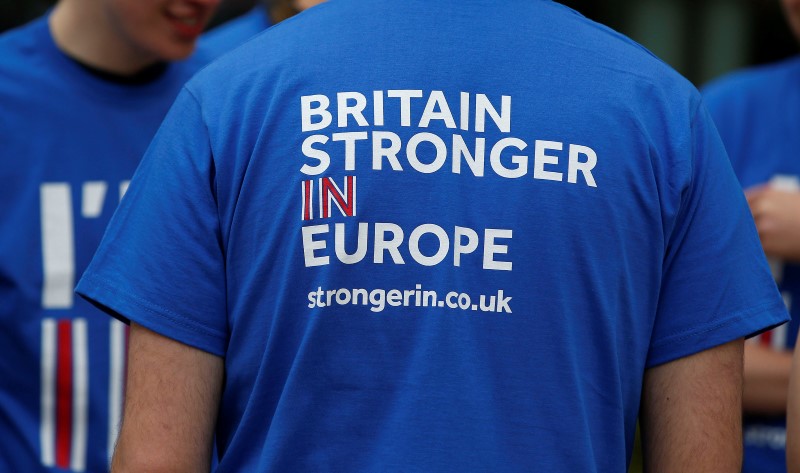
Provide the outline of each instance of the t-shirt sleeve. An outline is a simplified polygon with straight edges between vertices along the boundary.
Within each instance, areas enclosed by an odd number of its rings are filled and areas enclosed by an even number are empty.
[[[227,347],[227,327],[224,255],[214,188],[214,167],[207,129],[202,118],[200,106],[188,90],[184,89],[176,100],[139,167],[123,200],[113,218],[98,250],[75,290],[79,294],[116,317],[129,320],[183,343],[223,357]]]
[[[689,177],[676,182],[675,192],[680,194],[680,208],[669,236],[663,267],[661,290],[647,363],[651,367],[710,348],[738,338],[750,336],[787,321],[788,314],[769,270],[746,200],[729,163],[722,144],[705,106],[701,105],[695,115],[686,149],[689,158],[682,161],[686,165],[677,174]]]

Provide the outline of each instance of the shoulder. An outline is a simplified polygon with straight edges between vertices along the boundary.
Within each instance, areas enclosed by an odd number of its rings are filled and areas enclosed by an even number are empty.
[[[18,111],[25,108],[41,89],[42,84],[54,84],[58,79],[58,71],[54,71],[52,61],[48,61],[49,47],[47,43],[48,28],[46,18],[42,17],[27,24],[6,32],[0,35],[0,79],[0,102],[5,106],[0,108],[0,114],[5,115],[13,110]]]
[[[391,0],[337,0],[319,5],[276,25],[205,68],[187,86],[205,107],[245,100],[240,95],[260,91],[264,97],[316,84],[318,90],[359,85],[382,87],[400,83],[418,84],[415,88],[454,86],[485,90],[503,89],[534,100],[546,93],[565,103],[586,103],[585,107],[612,111],[639,129],[662,134],[660,117],[668,117],[676,133],[684,132],[701,99],[693,85],[652,53],[634,41],[559,4],[548,1],[514,0],[493,4],[447,0],[420,7],[420,2],[399,2]]]
[[[0,35],[0,56],[4,58],[0,63],[0,70],[6,70],[17,68],[37,55],[41,46],[41,41],[48,27],[46,17],[41,17],[26,24],[8,31]]]
[[[695,86],[647,48],[621,33],[605,25],[596,22],[558,3],[551,2],[553,9],[562,11],[553,22],[561,22],[561,30],[571,31],[572,37],[562,39],[568,49],[576,50],[575,55],[582,55],[587,63],[592,63],[597,70],[607,70],[615,80],[621,77],[630,79],[630,82],[667,90],[672,94],[679,92],[692,97],[699,97]],[[601,82],[605,78],[599,78]]]
[[[330,60],[332,55],[343,56],[361,53],[366,50],[383,51],[387,53],[414,52],[417,59],[423,62],[426,58],[413,48],[422,41],[433,40],[449,28],[458,34],[466,34],[472,29],[476,45],[504,46],[502,39],[517,28],[540,29],[534,34],[521,34],[517,39],[528,37],[524,51],[511,52],[519,57],[538,48],[581,58],[581,64],[610,69],[655,83],[675,84],[688,89],[694,88],[675,71],[642,46],[614,30],[595,22],[556,2],[544,1],[514,0],[502,5],[493,6],[485,12],[473,11],[472,6],[454,2],[432,4],[422,11],[418,5],[384,0],[339,0],[318,5],[278,24],[226,57],[212,68],[221,71],[231,66],[268,67],[272,64],[283,65],[300,61],[308,63]],[[458,44],[428,44],[455,50],[459,48]],[[496,55],[509,56],[509,51],[496,51]],[[461,14],[454,19],[452,13],[457,9]],[[207,39],[215,39],[213,30]]]

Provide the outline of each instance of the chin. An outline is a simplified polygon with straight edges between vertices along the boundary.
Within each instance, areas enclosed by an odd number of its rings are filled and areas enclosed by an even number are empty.
[[[185,59],[191,55],[195,49],[195,43],[193,42],[189,44],[173,44],[155,49],[156,55],[163,61],[176,61]]]

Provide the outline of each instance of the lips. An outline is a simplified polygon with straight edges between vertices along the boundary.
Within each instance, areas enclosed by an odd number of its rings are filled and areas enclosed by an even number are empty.
[[[208,14],[205,10],[197,5],[179,3],[174,5],[166,11],[166,15],[176,33],[184,39],[190,40],[194,40],[203,32]]]
[[[192,17],[170,17],[169,19],[172,26],[178,35],[186,39],[196,39],[203,31],[204,27],[204,23],[199,16],[194,16]]]

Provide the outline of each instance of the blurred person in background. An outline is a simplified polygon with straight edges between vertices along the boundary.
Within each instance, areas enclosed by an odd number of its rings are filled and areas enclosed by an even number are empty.
[[[800,473],[800,350],[795,350],[793,355],[792,372],[790,377],[788,398],[787,415],[786,442],[786,463],[788,473]]]
[[[715,81],[704,88],[704,98],[720,133],[740,183],[745,190],[748,202],[756,223],[763,248],[770,261],[774,276],[792,316],[791,322],[748,341],[745,351],[743,407],[744,411],[744,473],[785,472],[786,418],[787,395],[792,355],[800,326],[800,131],[800,56],[781,62],[740,71]],[[795,36],[800,40],[800,0],[783,0],[784,10]]]
[[[199,44],[199,49],[205,53],[215,57],[231,50],[269,27],[295,15],[299,12],[323,2],[325,0],[261,0],[248,12],[212,30],[201,38]]]
[[[716,131],[696,89],[637,44],[555,2],[530,0],[338,0],[321,5],[273,28],[209,66],[185,87],[158,133],[78,290],[117,317],[132,320],[130,367],[123,429],[113,463],[122,471],[204,472],[216,438],[220,472],[622,472],[630,457],[637,415],[641,410],[646,463],[649,471],[738,473],[741,466],[741,394],[742,338],[788,319],[764,258],[752,219]]]
[[[119,425],[125,367],[126,329],[122,323],[110,322],[92,306],[73,296],[75,276],[83,271],[152,136],[186,80],[205,62],[200,58],[187,59],[220,0],[61,0],[47,15],[0,35],[0,179],[4,188],[0,195],[0,472],[106,472]]]

